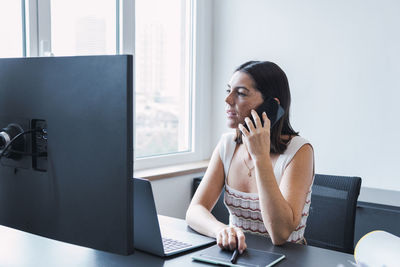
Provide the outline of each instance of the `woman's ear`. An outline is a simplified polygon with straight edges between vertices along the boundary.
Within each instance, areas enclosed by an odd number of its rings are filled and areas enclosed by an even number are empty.
[[[280,104],[280,100],[278,98],[274,98],[274,101],[275,99],[278,103],[279,104]]]

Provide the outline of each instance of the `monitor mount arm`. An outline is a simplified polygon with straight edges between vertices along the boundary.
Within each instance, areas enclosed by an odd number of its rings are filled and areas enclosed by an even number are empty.
[[[0,130],[0,153],[4,155],[5,157],[17,160],[23,156],[19,153],[15,153],[12,151],[25,152],[25,149],[26,139],[24,135],[20,135],[17,139],[13,140],[17,135],[22,133],[24,132],[23,128],[19,125],[14,123],[11,123],[4,128]],[[7,149],[4,154],[3,151],[4,149]],[[14,142],[11,145],[10,142]],[[7,146],[9,146],[8,150],[7,148]]]

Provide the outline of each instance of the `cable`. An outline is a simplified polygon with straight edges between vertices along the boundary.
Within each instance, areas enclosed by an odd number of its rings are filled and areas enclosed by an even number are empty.
[[[43,157],[47,157],[47,153],[46,152],[38,153],[23,152],[11,149],[8,150],[8,151],[13,153],[22,155],[27,156]]]
[[[11,139],[11,140],[4,148],[1,152],[0,155],[0,161],[2,157],[3,157],[7,150],[19,137],[24,135],[27,134],[35,132],[42,131],[42,129],[30,129],[32,130],[25,131],[16,135],[15,137]],[[23,151],[22,153],[24,153]]]

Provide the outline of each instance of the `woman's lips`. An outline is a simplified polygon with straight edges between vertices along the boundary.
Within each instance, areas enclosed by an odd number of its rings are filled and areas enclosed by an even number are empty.
[[[227,110],[229,111],[226,111],[228,119],[229,118],[235,118],[237,115],[238,114],[234,111]]]

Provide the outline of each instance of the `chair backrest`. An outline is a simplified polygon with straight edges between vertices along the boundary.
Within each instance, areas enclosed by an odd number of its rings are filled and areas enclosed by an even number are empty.
[[[309,245],[330,249],[347,253],[353,253],[354,249],[354,233],[356,209],[357,200],[359,195],[361,183],[361,177],[355,177],[339,176],[316,174],[312,190],[310,211],[305,232],[305,237]]]

